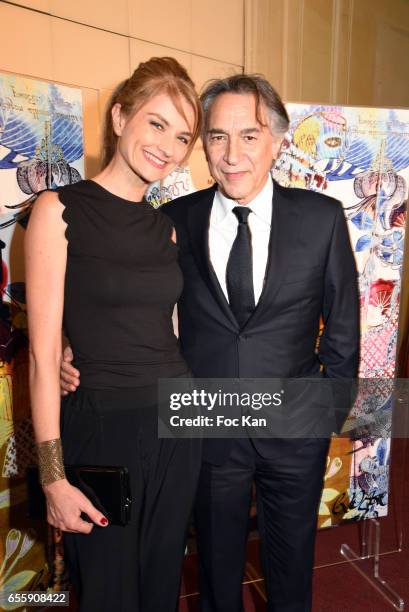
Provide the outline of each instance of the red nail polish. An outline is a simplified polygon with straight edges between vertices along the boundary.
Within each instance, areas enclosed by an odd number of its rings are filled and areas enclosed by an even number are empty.
[[[106,524],[107,526],[108,522],[106,518],[102,518],[100,522],[101,524],[105,526]]]

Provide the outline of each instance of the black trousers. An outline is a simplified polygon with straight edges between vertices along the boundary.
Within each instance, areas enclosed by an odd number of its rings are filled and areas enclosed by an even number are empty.
[[[130,473],[132,499],[132,518],[127,526],[94,527],[90,535],[64,533],[64,546],[73,584],[78,592],[81,612],[171,612],[177,611],[181,569],[184,552],[187,526],[192,509],[200,469],[201,451],[199,440],[173,440],[157,438],[156,386],[138,389],[100,390],[81,388],[63,402],[62,419],[62,434],[65,462],[69,463],[126,466]]]
[[[242,583],[244,572],[249,512],[253,480],[256,485],[258,526],[261,543],[261,559],[267,592],[269,612],[309,612],[311,608],[311,589],[315,539],[318,507],[323,484],[329,440],[311,439],[299,443],[295,452],[291,455],[270,459],[260,456],[249,439],[234,440],[232,451],[227,461],[221,467],[203,462],[195,508],[195,518],[198,540],[201,605],[202,612],[239,612],[243,611],[242,596]]]

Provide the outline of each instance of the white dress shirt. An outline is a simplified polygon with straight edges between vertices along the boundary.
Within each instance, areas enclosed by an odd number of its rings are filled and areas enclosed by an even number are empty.
[[[209,236],[209,245],[210,259],[220,285],[228,301],[226,281],[226,268],[230,252],[237,233],[238,219],[232,211],[234,207],[238,206],[237,202],[228,198],[218,190],[215,194],[210,217]],[[268,248],[270,236],[272,209],[273,183],[270,176],[264,187],[254,200],[245,206],[253,210],[248,219],[248,224],[251,232],[253,263],[253,281],[255,300],[255,304],[257,304],[263,288],[268,258]]]

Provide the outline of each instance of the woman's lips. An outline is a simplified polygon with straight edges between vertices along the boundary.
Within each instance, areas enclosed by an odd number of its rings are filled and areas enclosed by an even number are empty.
[[[166,162],[157,157],[151,153],[143,149],[143,153],[145,157],[155,168],[162,169],[166,166]]]

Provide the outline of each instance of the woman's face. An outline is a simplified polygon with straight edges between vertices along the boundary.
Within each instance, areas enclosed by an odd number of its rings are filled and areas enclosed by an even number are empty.
[[[123,114],[119,103],[114,106],[112,112],[114,130],[118,137],[117,151],[114,160],[124,166],[142,179],[143,183],[150,183],[161,179],[168,175],[173,169],[184,161],[192,139],[195,117],[193,108],[183,97],[180,100],[186,119],[178,111],[169,95],[163,93],[157,95],[144,104],[136,113],[128,117]]]

